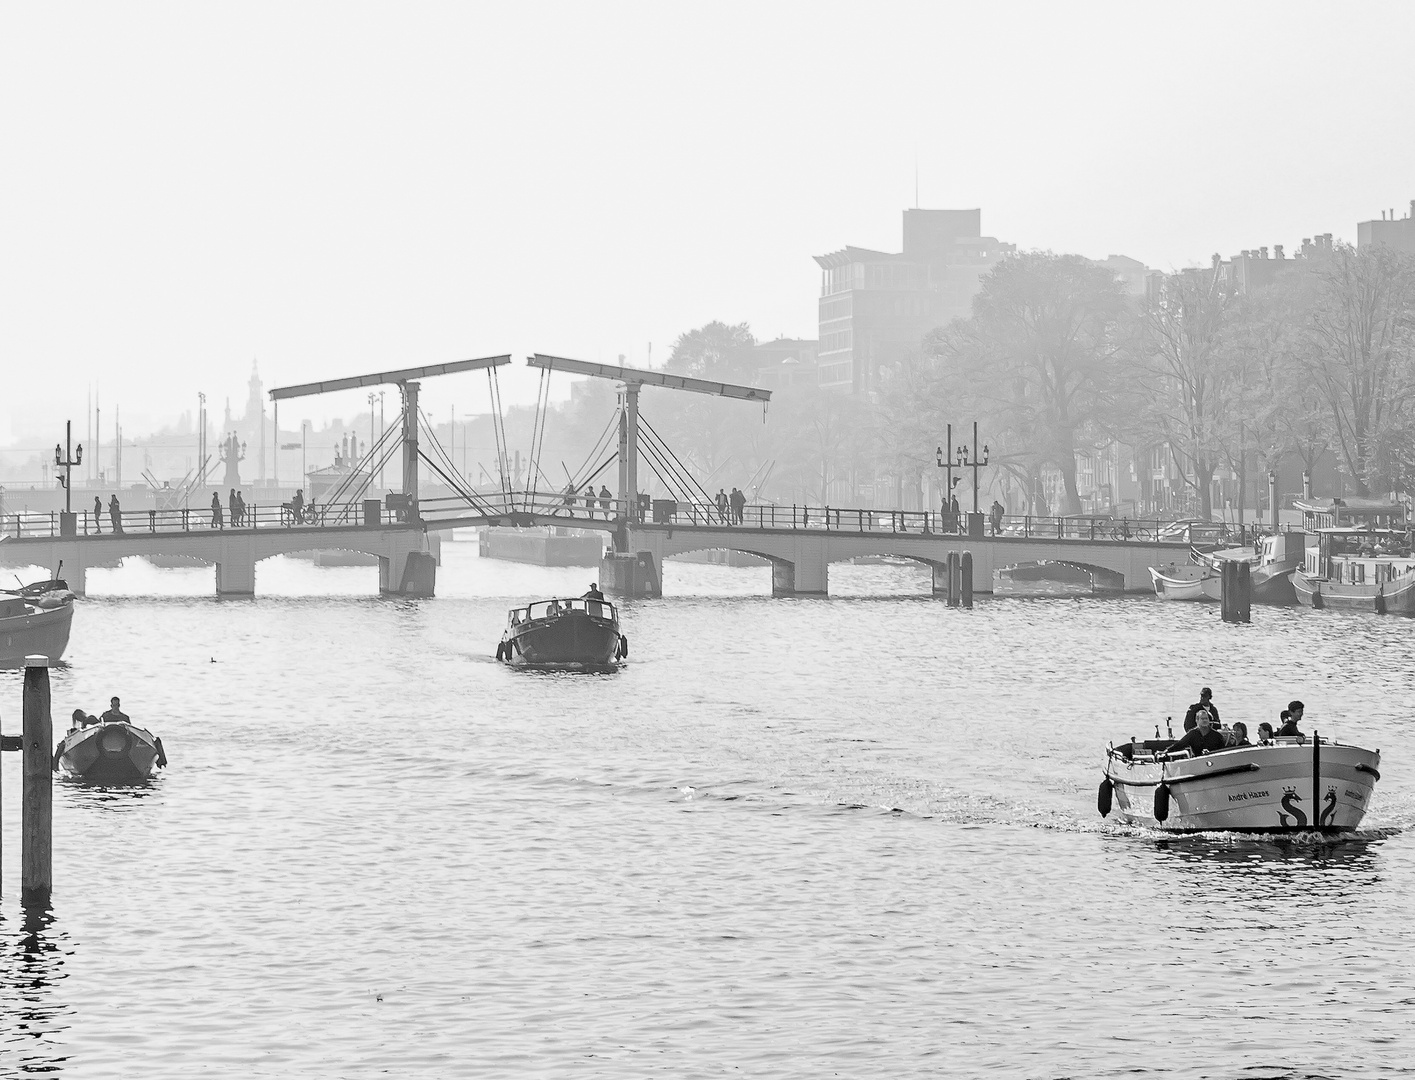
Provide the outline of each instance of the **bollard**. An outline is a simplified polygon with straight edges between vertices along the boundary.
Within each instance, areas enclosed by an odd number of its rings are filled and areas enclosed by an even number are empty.
[[[52,723],[48,658],[43,656],[27,656],[25,662],[23,694],[22,903],[48,904],[52,885]]]
[[[973,606],[973,554],[966,550],[961,554],[960,569],[961,603],[963,608],[970,610]]]
[[[958,606],[960,601],[960,580],[961,574],[959,553],[950,551],[947,556],[947,575],[948,581],[947,602],[949,606]]]

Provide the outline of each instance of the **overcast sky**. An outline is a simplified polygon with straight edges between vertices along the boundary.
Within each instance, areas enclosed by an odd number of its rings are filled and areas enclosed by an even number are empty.
[[[496,353],[548,352],[603,361],[661,362],[678,333],[713,319],[748,321],[759,337],[815,336],[818,272],[810,257],[848,244],[899,250],[901,209],[914,204],[916,159],[923,207],[982,207],[984,232],[1027,248],[1132,256],[1164,269],[1328,231],[1354,240],[1355,223],[1414,199],[1415,4],[1259,3],[576,4],[342,3],[4,4],[0,20],[0,438],[51,440],[70,416],[81,429],[88,388],[122,407],[129,436],[193,407],[198,389],[239,409],[253,358],[270,386]],[[424,395],[434,411],[486,409],[484,376],[429,381]],[[360,396],[282,409],[282,419],[356,411]]]

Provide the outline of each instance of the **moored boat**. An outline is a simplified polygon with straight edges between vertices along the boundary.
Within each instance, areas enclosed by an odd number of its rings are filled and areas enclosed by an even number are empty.
[[[497,658],[514,666],[566,670],[608,670],[617,667],[628,655],[628,639],[621,633],[616,605],[602,598],[578,597],[542,600],[509,611],[507,626],[496,652]]]
[[[1314,736],[1279,737],[1267,744],[1225,748],[1192,758],[1187,750],[1169,753],[1170,740],[1138,741],[1108,748],[1097,807],[1104,817],[1114,809],[1122,822],[1163,830],[1183,832],[1212,831],[1278,832],[1315,830],[1332,832],[1356,829],[1365,815],[1379,772],[1380,753]]]
[[[1149,568],[1156,595],[1163,600],[1212,601],[1221,599],[1221,579],[1218,571],[1206,563],[1185,565],[1172,563],[1162,566]]]
[[[1376,500],[1332,500],[1332,504],[1298,504],[1310,526],[1304,564],[1294,572],[1292,580],[1297,599],[1305,606],[1387,614],[1415,615],[1415,560],[1402,504]]]
[[[1224,562],[1246,562],[1250,565],[1251,600],[1255,603],[1277,605],[1290,604],[1296,599],[1291,576],[1304,562],[1306,537],[1302,531],[1286,531],[1258,537],[1252,546],[1229,548],[1195,554],[1196,560],[1209,566],[1221,576],[1221,568]]]
[[[157,769],[167,764],[160,738],[128,721],[98,720],[79,721],[77,714],[74,725],[59,743],[54,756],[54,768],[64,776],[100,786],[128,786],[145,783]]]
[[[1124,575],[1114,570],[1063,560],[1038,560],[995,569],[993,573],[993,594],[997,596],[1036,597],[1110,596],[1122,594],[1124,590]]]
[[[27,585],[15,590],[0,590],[0,666],[11,666],[23,663],[26,656],[43,655],[52,660],[60,659],[68,644],[73,614],[75,595],[63,580],[57,578]]]

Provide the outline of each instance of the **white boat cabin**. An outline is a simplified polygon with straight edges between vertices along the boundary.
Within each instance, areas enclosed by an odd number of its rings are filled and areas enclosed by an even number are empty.
[[[1412,555],[1412,539],[1404,503],[1384,500],[1354,498],[1315,504],[1298,502],[1294,505],[1303,512],[1309,536],[1303,570],[1306,575],[1339,584],[1358,585],[1381,585],[1415,571],[1415,559]]]

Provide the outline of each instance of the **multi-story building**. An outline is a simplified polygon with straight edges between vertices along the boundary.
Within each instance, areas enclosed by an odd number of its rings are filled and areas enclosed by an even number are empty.
[[[1357,223],[1357,245],[1362,248],[1379,243],[1407,253],[1415,254],[1415,198],[1410,201],[1410,213],[1397,221],[1394,208],[1390,210],[1388,218],[1386,211],[1382,211],[1381,219]]]
[[[981,210],[938,210],[912,209],[903,212],[903,252],[891,253],[851,247],[814,258],[823,271],[819,307],[819,381],[822,388],[859,393],[869,390],[883,369],[917,352],[926,333],[959,317],[968,316],[982,276],[1015,247],[981,235]]]

